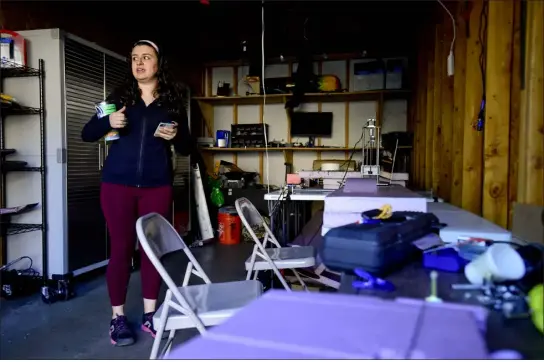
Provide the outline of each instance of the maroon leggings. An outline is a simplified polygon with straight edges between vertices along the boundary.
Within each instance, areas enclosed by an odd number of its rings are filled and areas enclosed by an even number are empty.
[[[138,217],[155,212],[169,219],[172,202],[172,187],[168,186],[149,188],[140,188],[107,183],[101,183],[101,205],[108,227],[110,239],[110,257],[106,275],[108,290],[112,306],[124,305],[130,275],[131,263],[137,240],[136,229],[136,222]],[[142,248],[139,248],[141,256],[141,277],[143,298],[157,300],[161,282],[160,276]]]

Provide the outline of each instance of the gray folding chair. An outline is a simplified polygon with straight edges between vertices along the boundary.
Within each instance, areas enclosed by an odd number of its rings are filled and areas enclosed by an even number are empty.
[[[250,280],[253,273],[253,279],[256,279],[258,271],[267,270],[273,270],[275,274],[286,290],[291,291],[291,289],[283,276],[279,270],[286,269],[290,269],[304,289],[307,291],[306,285],[295,269],[312,267],[316,264],[315,257],[316,252],[313,246],[289,247],[282,247],[276,239],[267,224],[253,204],[247,198],[239,198],[235,202],[237,212],[244,226],[252,237],[255,243],[252,254],[245,264],[247,272],[246,280]],[[265,233],[262,243],[253,230],[254,226],[264,227]],[[267,248],[269,241],[271,247]]]
[[[164,302],[157,310],[153,319],[154,325],[157,332],[152,349],[150,359],[157,359],[162,336],[165,331],[170,331],[168,339],[161,355],[169,353],[176,330],[195,328],[202,334],[206,333],[206,327],[219,324],[229,318],[240,309],[262,294],[263,286],[259,281],[249,280],[212,284],[210,280],[183,240],[169,222],[159,214],[151,213],[138,219],[136,225],[137,234],[142,248],[161,276],[168,288]],[[189,260],[183,280],[182,286],[177,286],[167,272],[160,260],[164,255],[183,249]],[[195,275],[203,280],[205,284],[188,286],[191,275]]]

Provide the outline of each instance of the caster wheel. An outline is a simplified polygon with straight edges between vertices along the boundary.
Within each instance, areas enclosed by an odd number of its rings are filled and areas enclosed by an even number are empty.
[[[71,294],[68,286],[67,283],[63,282],[59,282],[59,288],[57,292],[56,292],[58,301],[59,300],[66,301],[70,299],[71,298]]]
[[[48,287],[42,287],[41,294],[42,301],[46,304],[52,304],[55,300],[53,299],[54,297],[53,291]]]
[[[59,295],[60,300],[67,301],[71,298],[69,297],[71,297],[69,292],[65,290]]]

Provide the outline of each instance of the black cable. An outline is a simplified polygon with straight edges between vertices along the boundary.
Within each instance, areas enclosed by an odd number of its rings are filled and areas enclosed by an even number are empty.
[[[357,152],[358,151],[357,146],[360,143],[364,136],[364,128],[363,131],[358,141],[354,145],[349,158],[347,158],[349,159],[340,166],[342,166],[347,163],[346,169],[341,181],[340,182],[341,186],[344,182],[346,177],[349,170],[349,166],[352,159],[356,151]]]
[[[487,31],[488,17],[487,8],[488,4],[487,1],[484,1],[480,15],[479,32],[478,36],[480,44],[480,48],[479,62],[482,79],[482,83],[483,95],[485,98],[486,88],[485,70],[486,52]]]
[[[283,202],[282,198],[286,189],[282,188],[278,198],[273,205],[269,213],[270,223],[273,219],[275,213],[277,213],[278,205]],[[275,234],[278,229],[278,224],[280,225],[284,224],[281,222],[277,223],[277,222],[272,225],[271,226],[273,230],[271,231]],[[281,214],[282,218],[283,220],[283,214],[282,216]],[[278,217],[280,216],[279,214]]]
[[[283,187],[278,198],[274,204],[273,203],[272,209],[269,214],[272,216],[276,209],[278,205],[282,202],[282,198],[285,191],[285,187],[284,189]]]
[[[0,272],[6,271],[11,267],[20,262],[23,260],[28,260],[30,265],[26,268],[22,269],[11,269],[16,271],[19,275],[23,275],[36,278],[40,277],[40,273],[36,270],[33,267],[33,259],[28,256],[23,256],[1,267],[0,268]]]
[[[487,1],[484,1],[480,15],[480,21],[479,25],[478,38],[480,43],[480,47],[479,64],[482,80],[482,97],[480,105],[480,108],[477,119],[473,127],[478,131],[482,131],[484,127],[485,119],[486,95],[486,77],[485,73],[486,51],[488,15],[487,9],[488,5]]]
[[[26,269],[19,269],[22,270],[31,270],[33,265],[33,259],[28,256],[23,256],[1,267],[0,266],[0,271],[7,269],[23,260],[28,260],[30,264],[29,265]]]

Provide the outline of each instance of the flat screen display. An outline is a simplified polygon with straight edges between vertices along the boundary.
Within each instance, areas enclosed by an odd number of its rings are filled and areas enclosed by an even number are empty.
[[[332,137],[332,128],[333,112],[294,112],[291,117],[291,125],[290,129],[291,137]]]

